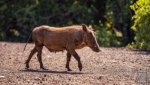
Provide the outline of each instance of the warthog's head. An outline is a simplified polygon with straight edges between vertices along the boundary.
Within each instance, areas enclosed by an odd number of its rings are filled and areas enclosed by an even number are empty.
[[[97,42],[95,33],[91,26],[87,27],[87,26],[83,24],[82,27],[85,32],[84,37],[84,41],[93,51],[98,52],[100,51],[99,46]]]

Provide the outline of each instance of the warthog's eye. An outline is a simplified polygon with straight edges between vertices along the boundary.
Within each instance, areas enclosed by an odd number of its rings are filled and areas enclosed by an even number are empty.
[[[92,32],[88,33],[91,35],[89,36],[93,36]]]

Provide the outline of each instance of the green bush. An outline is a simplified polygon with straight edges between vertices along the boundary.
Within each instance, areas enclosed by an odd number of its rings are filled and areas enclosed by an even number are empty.
[[[103,46],[120,46],[121,44],[118,40],[114,33],[111,32],[111,31],[104,29],[100,29],[102,30],[98,30],[97,33],[98,38],[97,39],[100,45]]]
[[[130,29],[131,19],[130,21],[131,13],[129,6],[131,1],[129,0],[0,0],[0,21],[1,19],[0,28],[0,41],[9,41],[22,42],[26,42],[31,32],[34,27],[42,25],[57,26],[64,26],[76,24],[87,24],[96,25],[99,30],[97,31],[98,35],[98,39],[103,46],[124,46],[128,43],[132,41],[131,37],[134,36],[130,33]],[[117,33],[111,28],[116,28]],[[99,25],[100,20],[101,22],[104,26]],[[118,36],[118,34],[120,34],[123,36]],[[103,28],[105,29],[100,29]]]
[[[0,21],[1,19],[0,27],[1,25],[0,32],[0,41],[16,41],[23,42],[27,40],[33,28],[37,26],[42,25],[59,26],[63,26],[75,24],[79,24],[86,23],[86,24],[91,23],[94,16],[91,16],[95,13],[92,11],[94,8],[86,6],[87,5],[83,2],[75,0],[19,0],[21,1],[13,0],[1,0],[0,3]]]
[[[150,0],[140,0],[138,1],[130,7],[134,10],[135,14],[133,17],[134,22],[134,26],[133,24],[132,28],[135,32],[136,34],[134,40],[135,38],[135,43],[134,43],[131,45],[135,48],[137,48],[145,50],[150,50]]]
[[[97,38],[98,41],[101,46],[121,46],[124,44],[121,42],[123,38],[120,32],[116,32],[114,31],[110,28],[110,24],[106,23],[108,24],[102,25],[102,23],[100,23],[100,26],[96,27],[98,30],[96,30]]]

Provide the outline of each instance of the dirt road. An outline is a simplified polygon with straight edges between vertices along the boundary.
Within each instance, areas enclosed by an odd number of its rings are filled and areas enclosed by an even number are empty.
[[[34,44],[28,44],[27,48],[26,49],[24,53],[23,50],[25,44],[23,43],[16,43],[0,42],[0,85],[143,85],[150,85],[150,52],[142,51],[137,51],[124,48],[111,48],[101,47],[102,52],[96,53],[87,47],[83,48],[84,49],[77,50],[78,54],[81,56],[81,60],[83,65],[83,70],[80,72],[77,67],[77,63],[73,57],[72,58],[70,65],[73,71],[71,72],[67,72],[65,68],[66,60],[66,51],[62,52],[54,53],[49,52],[45,47],[43,50],[43,55],[42,53],[44,66],[50,70],[43,71],[45,70],[39,70],[39,63],[38,63],[36,55],[34,55],[30,63],[31,70],[24,70],[25,66],[24,62],[27,58],[29,54],[31,49],[33,48]]]

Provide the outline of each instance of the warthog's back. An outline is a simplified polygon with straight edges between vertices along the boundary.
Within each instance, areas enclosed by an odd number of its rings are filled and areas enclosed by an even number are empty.
[[[32,33],[32,37],[36,45],[43,45],[49,49],[51,51],[62,51],[68,48],[66,47],[68,46],[73,46],[70,48],[74,48],[75,49],[84,47],[86,45],[83,43],[84,31],[82,30],[82,26],[78,25],[63,27],[51,27],[43,25],[43,26],[36,27],[33,31]],[[72,44],[73,45],[68,45],[68,44]]]

